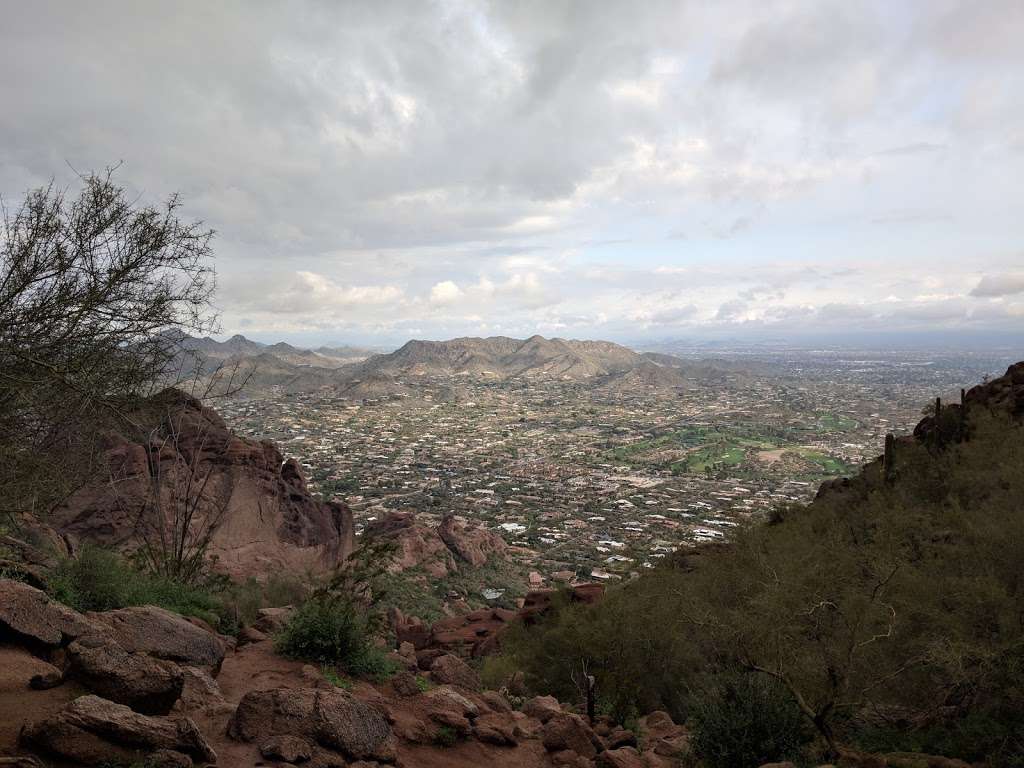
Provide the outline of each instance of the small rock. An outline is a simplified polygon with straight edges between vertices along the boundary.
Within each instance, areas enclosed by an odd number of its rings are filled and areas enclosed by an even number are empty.
[[[313,756],[313,746],[308,740],[298,737],[286,735],[278,735],[270,738],[259,747],[260,754],[267,759],[281,760],[292,763],[307,761]]]
[[[55,668],[53,670],[33,675],[29,682],[29,686],[34,690],[47,690],[59,686],[64,682],[64,675]]]

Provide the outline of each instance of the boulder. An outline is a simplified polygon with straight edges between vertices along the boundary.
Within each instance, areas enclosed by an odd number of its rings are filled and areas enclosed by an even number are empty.
[[[242,628],[238,635],[238,642],[239,646],[265,641],[270,636],[252,626]]]
[[[604,751],[597,756],[596,763],[597,768],[645,768],[645,763],[640,754],[634,747],[623,747],[617,749]]]
[[[480,698],[488,708],[495,712],[502,713],[509,713],[513,711],[511,706],[507,699],[499,693],[494,691],[485,691],[480,694]]]
[[[258,617],[252,626],[256,630],[266,634],[271,635],[281,630],[288,621],[294,612],[294,608],[290,606],[285,607],[267,608],[258,609]]]
[[[636,747],[638,744],[636,735],[633,731],[619,727],[614,727],[605,737],[605,741],[610,750],[616,749],[622,747]]]
[[[549,718],[543,727],[541,736],[544,747],[551,752],[566,750],[571,750],[582,757],[593,758],[597,753],[597,748],[600,744],[599,739],[582,717],[568,713],[560,713]]]
[[[418,681],[416,675],[406,670],[402,670],[393,675],[390,679],[390,683],[393,690],[399,697],[408,697],[415,696],[421,693]]]
[[[467,717],[473,718],[480,714],[480,709],[476,704],[453,688],[446,686],[440,686],[430,690],[423,694],[423,701],[429,710],[446,709],[452,709]]]
[[[473,724],[473,732],[476,738],[480,741],[501,746],[517,746],[518,742],[515,733],[515,722],[508,714],[488,713],[476,718]]]
[[[394,760],[395,751],[391,727],[379,710],[358,700],[347,692],[335,689],[323,690],[308,688],[277,688],[248,692],[242,699],[228,725],[228,736],[239,741],[265,740],[274,736],[293,736],[307,739],[355,759]]]
[[[452,685],[474,691],[479,691],[482,686],[479,676],[468,664],[457,657],[445,654],[435,659],[431,664],[430,671],[432,679],[441,684]]]
[[[561,706],[557,699],[551,696],[538,696],[526,701],[520,710],[527,715],[545,723],[554,716],[562,713]]]
[[[38,647],[58,647],[66,645],[77,638],[90,633],[94,633],[98,630],[85,616],[51,599],[42,591],[21,582],[0,578],[0,638],[7,634],[17,641]]]
[[[68,648],[71,675],[91,691],[111,701],[126,705],[138,712],[149,715],[164,715],[170,711],[181,695],[185,676],[176,664],[151,657],[141,653],[128,653],[112,642],[102,642],[89,638],[73,642]]]
[[[209,669],[215,673],[219,670],[225,654],[224,644],[217,635],[198,627],[179,615],[155,606],[142,606],[88,614],[91,620],[105,627],[107,636],[127,651],[146,654],[161,659]]]
[[[208,671],[202,668],[186,666],[180,666],[184,679],[184,688],[175,709],[190,713],[217,714],[234,708],[225,699],[217,682]]]
[[[30,725],[23,731],[22,738],[28,744],[63,758],[89,765],[137,761],[159,750],[171,750],[203,761],[216,762],[216,754],[193,721],[187,718],[153,717],[136,713],[126,706],[92,695],[77,698],[57,713]]]

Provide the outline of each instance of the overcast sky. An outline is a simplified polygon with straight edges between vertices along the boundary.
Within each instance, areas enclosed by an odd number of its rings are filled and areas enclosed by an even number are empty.
[[[269,341],[379,341],[494,334],[633,339],[719,335],[787,337],[811,331],[1017,331],[1024,328],[1024,15],[1022,0],[835,0],[723,2],[385,2],[31,2],[0,0],[0,190],[8,204],[34,185],[123,161],[118,178],[149,201],[180,190],[188,213],[215,227],[223,330]]]

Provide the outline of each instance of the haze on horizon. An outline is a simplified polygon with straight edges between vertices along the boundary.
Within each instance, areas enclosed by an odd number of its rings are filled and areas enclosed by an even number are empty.
[[[1024,227],[1020,189],[1024,158],[1024,5],[1016,0],[871,2],[516,2],[79,3],[5,2],[0,30],[0,192],[9,207],[31,187],[121,162],[117,177],[148,201],[181,191],[187,213],[215,227],[223,330],[265,341],[395,344],[407,339],[499,334],[611,339],[849,337],[852,333],[947,338],[1020,338],[1024,323]]]

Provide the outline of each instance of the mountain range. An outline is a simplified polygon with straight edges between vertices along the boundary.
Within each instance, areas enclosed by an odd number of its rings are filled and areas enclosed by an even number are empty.
[[[246,376],[246,390],[250,395],[274,387],[297,393],[331,388],[345,396],[357,398],[375,397],[406,392],[423,381],[456,383],[459,377],[497,381],[550,379],[585,382],[608,388],[653,387],[682,390],[697,380],[719,379],[734,373],[706,361],[690,361],[670,355],[638,352],[613,342],[548,338],[536,335],[524,340],[500,336],[485,338],[465,337],[442,341],[412,340],[393,352],[378,355],[359,347],[322,347],[304,350],[285,343],[261,344],[237,334],[226,341],[187,337],[181,340],[180,347],[201,359],[204,372],[211,373],[215,368],[237,366]]]

